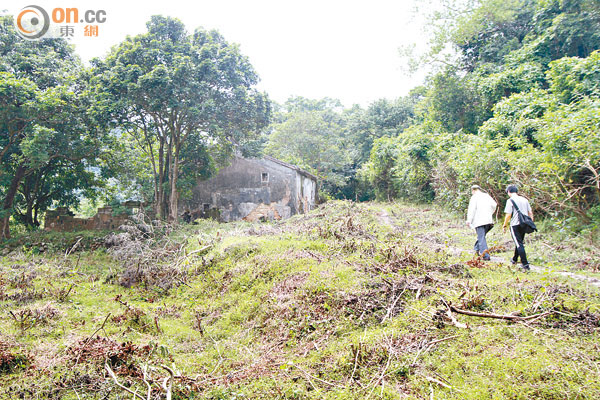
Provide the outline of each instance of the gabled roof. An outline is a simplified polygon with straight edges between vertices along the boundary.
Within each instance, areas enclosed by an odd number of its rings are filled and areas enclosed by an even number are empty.
[[[314,175],[292,164],[290,164],[267,155],[266,154],[263,158],[266,160],[271,161],[291,169],[296,171],[300,174],[313,180],[317,182],[318,178]]]

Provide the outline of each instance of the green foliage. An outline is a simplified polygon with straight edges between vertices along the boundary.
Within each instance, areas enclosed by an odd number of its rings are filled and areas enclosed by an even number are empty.
[[[97,100],[94,106],[96,114],[109,116],[116,121],[116,126],[135,138],[135,144],[152,165],[153,198],[159,215],[176,221],[178,217],[177,204],[190,182],[179,183],[179,178],[186,172],[189,181],[206,176],[211,170],[210,154],[217,156],[218,149],[241,143],[259,132],[269,121],[270,105],[265,94],[258,92],[254,87],[259,79],[247,58],[241,54],[237,45],[228,43],[220,33],[199,28],[192,34],[188,34],[183,23],[177,19],[154,15],[147,24],[147,32],[127,39],[113,48],[105,60],[95,60],[91,78]]]
[[[287,111],[278,117],[282,121],[272,125],[272,132],[265,147],[265,153],[294,164],[311,172],[320,178],[325,191],[330,191],[337,187],[343,187],[347,182],[347,178],[343,172],[344,167],[351,162],[349,145],[345,140],[345,126],[346,122],[340,112],[341,105],[327,99],[319,101],[313,101],[302,98],[291,98],[284,106]]]
[[[551,67],[551,61],[573,56],[585,58],[600,47],[600,0],[554,0],[548,1],[516,0],[502,1],[494,0],[466,1],[452,3],[443,0],[434,9],[431,16],[432,38],[431,49],[425,59],[442,66],[435,69],[430,79],[426,106],[423,115],[442,124],[445,129],[452,132],[460,130],[476,134],[478,129],[491,116],[494,105],[512,94],[526,92],[535,88],[546,89],[550,78],[545,75]],[[455,48],[454,58],[447,54],[447,48]],[[558,73],[566,72],[555,68]]]
[[[419,201],[435,199],[453,208],[466,206],[472,184],[479,184],[497,199],[503,199],[506,184],[517,183],[523,193],[531,197],[535,211],[559,219],[580,221],[582,229],[597,224],[597,208],[600,203],[600,144],[598,140],[600,88],[600,0],[530,1],[526,0],[458,2],[455,6],[443,1],[433,17],[434,36],[429,58],[439,61],[447,44],[455,47],[457,57],[452,63],[446,57],[445,66],[430,75],[411,126],[395,138],[387,138],[373,146],[369,162],[363,166],[363,175],[376,189],[379,198],[403,198]]]
[[[565,58],[551,63],[548,75],[550,86],[548,90],[536,89],[526,93],[514,95],[496,105],[494,115],[481,129],[483,135],[490,139],[500,138],[496,145],[505,149],[506,170],[511,180],[520,183],[523,188],[535,198],[538,209],[552,215],[574,213],[585,221],[590,222],[588,210],[592,210],[600,199],[597,187],[598,183],[597,171],[600,166],[600,144],[597,133],[600,126],[599,111],[600,101],[593,73],[600,67],[599,51],[584,59]],[[502,178],[498,173],[495,178]],[[505,179],[498,179],[499,184]]]
[[[476,80],[476,90],[484,102],[486,107],[492,108],[498,102],[514,93],[520,93],[529,91],[535,88],[542,88],[545,82],[544,68],[541,64],[533,62],[524,62],[515,67],[505,67],[499,72],[489,74],[484,65],[474,73],[480,78]]]
[[[432,176],[438,199],[448,204],[454,204],[457,197],[464,206],[470,184],[478,183],[498,198],[502,196],[503,187],[510,182],[518,183],[522,191],[533,198],[536,209],[552,216],[576,214],[584,221],[590,222],[589,215],[600,199],[597,189],[598,180],[596,173],[600,165],[600,143],[596,134],[600,125],[598,117],[599,100],[593,89],[578,96],[564,95],[568,91],[555,89],[567,81],[571,82],[571,87],[582,87],[581,82],[560,71],[567,62],[572,69],[579,69],[579,64],[587,66],[598,64],[597,57],[594,52],[588,59],[580,60],[578,65],[571,59],[558,61],[552,64],[549,74],[551,86],[549,90],[535,89],[528,92],[514,94],[495,105],[493,117],[480,128],[480,135],[466,138],[456,137],[445,145],[450,149],[438,154],[437,165]],[[567,97],[578,101],[567,104],[562,103]],[[579,74],[580,79],[584,80],[585,74]],[[555,76],[560,82],[554,83]]]
[[[551,83],[550,88],[552,92],[562,103],[567,104],[581,100],[585,97],[600,97],[600,51],[595,51],[588,57],[584,59],[569,57],[554,61],[550,64],[550,68],[548,72],[548,79]]]
[[[24,178],[19,188],[15,201],[15,219],[30,229],[40,226],[41,218],[46,210],[53,207],[79,208],[83,197],[91,203],[98,198],[100,191],[105,185],[94,172],[83,163],[75,163],[62,159],[54,159],[44,166]]]
[[[431,173],[432,163],[432,152],[434,145],[434,140],[433,133],[415,127],[407,130],[403,134],[398,137],[398,156],[395,164],[396,182],[396,191],[400,198],[409,199],[419,202],[423,201],[425,202],[433,200],[434,195],[429,178]]]
[[[443,129],[451,132],[455,132],[460,130],[470,133],[475,133],[482,120],[486,116],[486,112],[481,109],[482,102],[478,95],[476,88],[476,82],[469,76],[462,76],[454,69],[448,67],[444,72],[434,75],[429,85],[429,89],[426,97],[424,101],[423,119],[439,123]]]
[[[277,122],[272,125],[264,151],[266,153],[304,168],[318,176],[321,181],[320,192],[323,198],[352,199],[366,200],[372,199],[375,193],[370,185],[366,174],[358,171],[368,161],[374,144],[379,138],[397,136],[409,126],[415,115],[415,105],[422,95],[422,90],[415,90],[410,95],[393,101],[381,99],[374,102],[365,110],[356,105],[345,110],[339,101],[327,98],[319,100],[313,100],[300,97],[292,97],[282,106],[282,110],[275,117]]]
[[[437,162],[431,175],[432,185],[435,189],[436,200],[453,209],[466,209],[471,195],[470,187],[474,184],[478,184],[494,197],[500,205],[504,195],[504,190],[507,184],[511,182],[510,177],[510,170],[506,155],[509,150],[505,147],[505,143],[500,142],[473,135],[462,137],[455,135],[449,135],[442,139],[446,145],[446,150],[440,149],[437,154]]]
[[[399,198],[419,202],[427,202],[434,199],[434,190],[432,184],[432,169],[436,156],[436,140],[440,140],[439,136],[439,126],[436,130],[433,125],[429,125],[429,129],[425,126],[414,126],[406,130],[397,137],[383,137],[375,141],[369,161],[362,166],[361,173],[362,178],[369,181],[373,185],[377,199],[384,200],[390,200],[394,198]]]
[[[450,28],[451,32],[450,37],[452,41],[460,50],[461,63],[467,70],[472,71],[482,64],[502,64],[504,57],[521,47],[524,40],[532,28],[532,22],[535,11],[535,0],[489,0],[477,2],[470,11],[458,16],[454,21],[454,26]]]
[[[90,169],[101,152],[104,133],[88,113],[89,106],[85,82],[81,78],[82,66],[72,47],[64,40],[58,39],[42,40],[34,42],[21,39],[14,30],[11,17],[1,16],[0,21],[0,101],[2,108],[0,118],[0,129],[3,133],[0,137],[0,193],[2,200],[1,218],[2,224],[0,236],[6,239],[10,234],[11,216],[15,215],[17,221],[31,228],[39,225],[38,216],[54,203],[58,205],[77,205],[82,194],[94,197],[100,182],[95,179]]]
[[[398,152],[395,139],[385,136],[375,140],[368,163],[364,164],[361,170],[361,174],[362,178],[368,180],[373,187],[377,199],[390,200],[396,196],[394,177],[395,164]]]
[[[349,123],[349,128],[354,147],[358,149],[357,159],[359,164],[361,164],[368,160],[370,151],[373,146],[374,140],[386,136],[394,137],[399,135],[402,131],[410,126],[415,116],[415,106],[422,96],[422,90],[418,88],[412,91],[408,96],[391,101],[384,99],[377,100],[370,104],[364,112],[355,112],[351,115]]]
[[[42,90],[60,86],[71,79],[81,71],[81,63],[72,46],[64,39],[47,39],[35,41],[23,40],[14,30],[13,18],[9,16],[0,16],[0,72],[12,73],[17,79],[27,78],[34,82],[37,87]]]
[[[525,62],[537,62],[546,65],[553,60],[568,56],[586,57],[600,47],[600,19],[598,15],[600,4],[597,0],[550,0],[546,1],[524,0],[482,0],[472,2],[466,1],[451,5],[441,2],[441,9],[434,14],[434,26],[432,45],[433,57],[445,47],[440,43],[449,43],[457,49],[461,67],[468,71],[473,71],[481,65],[488,64],[503,66],[508,60],[512,67]]]

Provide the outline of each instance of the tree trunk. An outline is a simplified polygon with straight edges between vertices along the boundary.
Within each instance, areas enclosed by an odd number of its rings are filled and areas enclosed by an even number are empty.
[[[171,191],[170,196],[170,210],[169,219],[172,224],[177,224],[178,220],[178,200],[177,183],[179,164],[179,146],[176,146],[175,152],[173,156],[172,167],[170,178],[170,187]]]
[[[20,192],[25,200],[26,206],[25,212],[22,216],[22,222],[29,228],[34,228],[33,219],[33,207],[37,193],[39,180],[39,176],[30,175],[22,179],[20,186]]]
[[[165,162],[163,167],[164,171],[163,184],[161,190],[162,190],[161,203],[161,215],[162,219],[167,220],[169,217],[169,194],[168,187],[166,187],[167,182],[170,184],[172,176],[171,175],[172,171],[173,145],[172,138],[170,138],[167,147],[165,158]]]
[[[143,115],[140,115],[140,119],[143,124],[143,129],[144,137],[142,147],[147,145],[147,153],[151,161],[152,168],[153,174],[153,186],[154,190],[153,205],[155,217],[159,217],[159,205],[158,207],[160,176],[159,178],[160,168],[160,164],[162,161],[162,151],[160,151],[159,154],[159,166],[157,171],[156,158],[153,149],[153,142],[150,138],[146,121]],[[160,136],[160,149],[162,150],[163,144],[162,146],[163,140]]]
[[[156,217],[162,219],[164,218],[163,211],[164,181],[164,170],[165,166],[164,151],[164,139],[161,135],[160,140],[158,158],[159,156],[158,177],[155,201],[155,209]]]
[[[14,199],[17,192],[18,187],[21,181],[25,175],[26,169],[24,165],[19,165],[8,189],[4,200],[2,209],[3,213],[1,231],[0,235],[0,239],[6,239],[10,238],[10,230],[9,225]]]
[[[33,218],[35,226],[40,226],[40,223],[38,219],[39,212],[39,208],[36,204],[34,207],[34,214]]]
[[[25,217],[25,221],[24,221],[27,227],[31,228],[35,227],[35,225],[33,215],[33,200],[28,200],[27,205]]]

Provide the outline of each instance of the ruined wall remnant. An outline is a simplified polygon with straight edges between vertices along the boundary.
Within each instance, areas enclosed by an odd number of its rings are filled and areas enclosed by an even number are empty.
[[[231,164],[219,171],[217,175],[207,181],[199,181],[192,191],[192,198],[182,202],[180,208],[195,216],[208,214],[214,210],[219,216],[219,220],[223,221],[244,220],[251,221],[284,219],[298,213],[304,213],[309,211],[316,205],[317,183],[316,177],[305,171],[295,166],[267,156],[261,159],[249,159],[235,156]]]
[[[112,207],[106,206],[98,209],[96,215],[91,218],[78,218],[66,208],[60,207],[55,210],[48,210],[46,214],[44,228],[45,230],[63,232],[67,232],[81,230],[113,230],[118,228],[129,220],[129,214],[125,213],[117,215],[113,215],[113,211]],[[131,208],[129,203],[124,203],[125,206]]]

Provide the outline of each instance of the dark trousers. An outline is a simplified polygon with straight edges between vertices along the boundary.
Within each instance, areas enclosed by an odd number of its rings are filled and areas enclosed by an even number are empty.
[[[518,262],[519,257],[523,266],[529,265],[526,254],[524,246],[524,239],[526,234],[524,230],[519,226],[511,226],[511,235],[515,244],[515,249],[513,259],[514,263]]]
[[[474,246],[474,250],[481,256],[488,248],[486,239],[486,235],[493,227],[492,223],[491,224],[483,225],[475,228],[477,235],[477,239]],[[485,254],[484,258],[489,259],[489,254]]]

